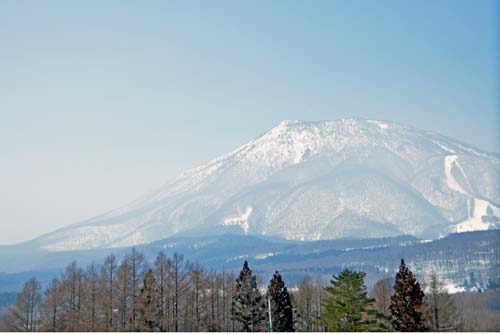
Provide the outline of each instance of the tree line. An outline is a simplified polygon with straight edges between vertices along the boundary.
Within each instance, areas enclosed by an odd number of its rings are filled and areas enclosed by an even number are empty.
[[[402,259],[393,287],[389,279],[380,280],[374,286],[370,295],[364,282],[366,273],[346,269],[334,276],[326,287],[321,282],[306,276],[295,289],[288,289],[280,273],[276,271],[267,286],[260,285],[246,260],[238,276],[232,273],[207,270],[200,265],[185,260],[183,255],[175,253],[170,258],[160,251],[152,265],[148,265],[142,253],[133,248],[120,262],[111,254],[99,265],[93,263],[85,268],[79,267],[75,261],[69,264],[60,276],[55,278],[44,287],[34,278],[27,280],[15,303],[1,319],[4,331],[60,331],[71,332],[160,331],[171,332],[186,331],[221,332],[236,331],[255,332],[270,331],[281,332],[304,331],[461,331],[461,318],[453,300],[436,274],[432,274],[426,295],[413,274]]]

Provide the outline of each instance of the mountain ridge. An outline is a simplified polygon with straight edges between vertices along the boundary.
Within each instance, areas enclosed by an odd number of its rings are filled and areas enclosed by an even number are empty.
[[[454,231],[467,231],[498,226],[500,194],[494,185],[500,174],[500,158],[495,154],[483,151],[444,136],[395,122],[357,119],[330,121],[283,121],[257,138],[203,165],[186,171],[157,189],[124,206],[86,221],[71,225],[33,240],[42,248],[52,250],[83,249],[112,246],[116,247],[150,242],[161,238],[198,230],[202,233],[212,230],[279,236],[292,239],[316,239],[349,236],[349,230],[335,234],[336,230],[343,229],[349,221],[337,222],[324,231],[329,222],[352,211],[360,215],[354,219],[360,230],[366,227],[359,217],[363,217],[390,232],[404,234],[410,230],[410,234],[427,237],[438,237]],[[358,167],[363,180],[356,183],[358,176],[351,173]],[[414,214],[415,228],[411,223],[407,210]],[[384,213],[371,203],[387,207]],[[389,195],[385,201],[378,198],[377,194]],[[314,182],[323,179],[329,187]],[[351,193],[352,187],[359,187],[357,192]],[[314,197],[319,204],[312,204]],[[332,210],[324,209],[334,205]]]

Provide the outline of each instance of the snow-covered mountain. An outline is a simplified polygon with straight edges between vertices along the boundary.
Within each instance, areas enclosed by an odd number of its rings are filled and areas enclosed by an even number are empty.
[[[118,247],[147,243],[174,235],[189,235],[196,236],[231,232],[282,237],[303,240],[376,237],[409,234],[420,237],[434,238],[455,232],[500,228],[500,157],[477,149],[455,140],[433,133],[392,122],[355,119],[344,119],[335,121],[306,122],[298,121],[284,121],[256,139],[200,167],[188,170],[162,187],[125,206],[87,221],[72,225],[29,242],[34,246],[51,251],[90,249],[104,247]]]

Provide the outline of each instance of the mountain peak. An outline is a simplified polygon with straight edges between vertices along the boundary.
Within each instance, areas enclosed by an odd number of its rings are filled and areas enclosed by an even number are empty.
[[[321,120],[317,121],[295,120],[284,120],[276,124],[269,132],[275,133],[276,132],[284,132],[291,129],[300,128],[304,130],[308,128],[350,128],[354,130],[359,130],[365,128],[370,128],[387,129],[393,126],[403,127],[402,126],[394,122],[380,120],[359,118],[359,117],[352,118],[342,118],[334,120]]]
[[[49,250],[88,249],[102,247],[116,247],[140,244],[183,233],[201,234],[233,232],[284,237],[290,239],[330,239],[342,237],[374,237],[408,234],[433,238],[454,231],[490,228],[499,222],[500,210],[495,203],[500,203],[500,194],[494,185],[498,174],[500,160],[452,139],[393,122],[355,118],[345,118],[332,121],[283,120],[262,135],[232,151],[201,166],[186,171],[157,190],[130,204],[106,214],[42,237],[37,241],[42,248]]]
[[[286,127],[301,123],[303,123],[306,121],[296,120],[283,120],[277,124],[276,125],[275,127]]]

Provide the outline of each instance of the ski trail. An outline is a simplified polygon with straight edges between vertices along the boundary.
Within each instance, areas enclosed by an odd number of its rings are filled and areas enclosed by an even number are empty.
[[[456,166],[461,172],[465,179],[465,174],[463,170],[460,166],[457,161],[458,156],[456,155],[450,155],[445,157],[444,164],[445,173],[447,186],[451,189],[465,195],[469,195],[460,185],[457,181],[452,174],[451,170],[453,166]]]
[[[248,234],[249,228],[248,220],[251,214],[252,214],[253,208],[251,207],[247,207],[245,212],[238,215],[239,216],[230,217],[225,219],[223,224],[226,225],[240,225],[245,234]]]
[[[451,171],[454,165],[461,173],[466,183],[468,188],[470,188],[464,170],[457,161],[458,157],[457,155],[447,155],[444,160],[444,168],[447,187],[468,197],[467,202],[467,219],[456,224],[455,227],[456,232],[462,232],[482,230],[486,230],[493,226],[493,224],[483,220],[483,217],[488,216],[488,207],[492,210],[495,216],[500,215],[500,209],[485,200],[475,198],[464,189],[461,186],[452,174]]]

